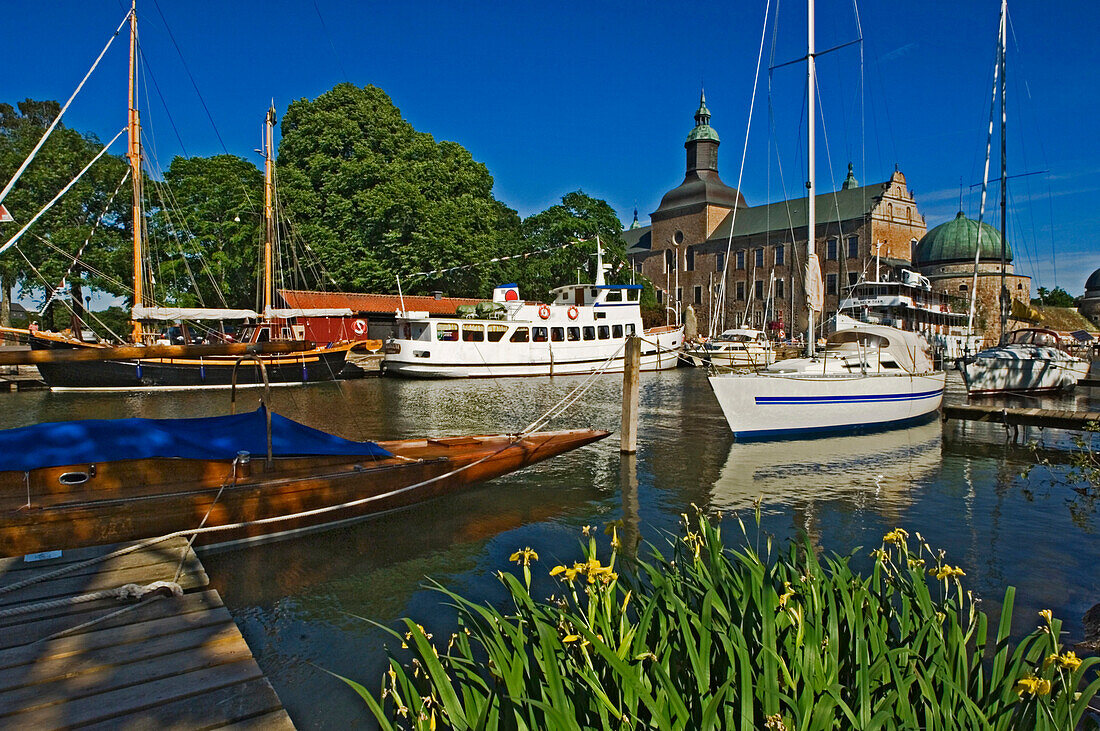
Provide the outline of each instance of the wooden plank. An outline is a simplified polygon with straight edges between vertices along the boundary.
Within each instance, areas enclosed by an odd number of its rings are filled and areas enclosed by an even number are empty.
[[[196,696],[202,696],[218,689],[237,685],[263,676],[258,666],[250,659],[165,677],[149,682],[124,687],[111,691],[73,700],[67,703],[56,703],[23,710],[0,717],[0,725],[10,725],[14,727],[40,729],[66,727],[104,721],[155,707],[162,704]],[[207,709],[202,713],[208,717],[211,711]]]
[[[31,585],[9,594],[0,594],[0,607],[12,606],[52,600],[109,589],[115,589],[129,583],[143,585],[160,580],[170,581],[174,578],[175,566],[164,564],[157,566],[125,568],[117,571],[105,571],[90,575],[64,576]],[[194,569],[180,576],[178,583],[186,590],[208,585],[208,579],[200,564],[198,574]]]
[[[105,621],[81,632],[54,639],[44,643],[18,646],[0,650],[0,678],[10,669],[30,663],[39,663],[71,657],[77,654],[130,645],[171,633],[185,633],[213,625],[231,623],[232,617],[224,607],[201,606],[197,611],[178,612],[196,594],[179,598],[159,600],[147,605],[151,609],[155,607],[159,612],[159,616],[133,621],[138,609],[118,621],[123,623],[110,626]],[[72,627],[86,619],[80,617],[73,620]],[[10,687],[0,680],[0,688]]]
[[[126,546],[128,544],[111,544],[64,550],[60,557],[27,562],[23,556],[0,558],[0,587],[19,579],[9,579],[9,575],[15,572],[53,570],[69,565],[105,556]],[[172,560],[178,561],[188,539],[181,537],[176,537],[110,560],[118,565],[152,565]],[[94,564],[99,567],[104,564]]]
[[[267,679],[263,677],[215,690],[200,696],[161,704],[155,707],[120,716],[81,728],[87,731],[113,731],[117,729],[128,731],[159,731],[163,729],[248,729],[267,730],[293,729],[294,727]]]
[[[6,648],[24,646],[37,640],[101,617],[116,611],[120,608],[117,601],[109,600],[101,602],[75,605],[54,610],[51,614],[44,616],[22,616],[23,623],[13,620],[13,626],[0,631],[0,651],[6,652]],[[168,600],[164,599],[144,603],[129,612],[93,625],[95,629],[101,630],[113,627],[132,625],[139,628],[146,621],[164,617],[168,613],[187,615],[223,606],[217,592],[211,590]]]

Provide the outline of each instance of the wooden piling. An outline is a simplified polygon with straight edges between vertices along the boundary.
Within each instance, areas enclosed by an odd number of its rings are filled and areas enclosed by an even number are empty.
[[[626,454],[633,454],[637,452],[637,435],[639,404],[639,376],[641,356],[641,342],[638,336],[632,335],[627,337],[625,347],[623,377],[621,443],[620,452]]]

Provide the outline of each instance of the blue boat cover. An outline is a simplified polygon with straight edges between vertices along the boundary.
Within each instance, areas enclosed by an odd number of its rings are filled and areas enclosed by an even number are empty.
[[[121,460],[150,458],[233,459],[240,451],[247,451],[255,458],[266,457],[267,449],[265,415],[262,407],[251,413],[200,418],[166,419],[135,418],[44,423],[0,431],[0,471],[27,471],[43,467],[99,463]],[[389,457],[390,453],[373,442],[354,442],[301,424],[272,412],[272,447],[274,456],[334,455],[339,456]]]

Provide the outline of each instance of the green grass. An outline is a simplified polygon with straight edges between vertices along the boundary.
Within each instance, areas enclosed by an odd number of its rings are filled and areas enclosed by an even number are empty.
[[[403,649],[391,648],[390,665],[376,693],[347,679],[364,700],[382,728],[533,729],[601,728],[608,729],[1053,729],[1098,728],[1087,707],[1100,691],[1095,658],[1077,659],[1059,640],[1061,622],[1045,611],[1036,618],[1037,628],[1016,644],[1009,640],[1014,590],[1008,588],[995,628],[963,585],[964,574],[920,538],[895,529],[872,554],[875,566],[867,577],[849,567],[853,556],[818,558],[807,542],[773,553],[770,539],[762,551],[725,546],[718,525],[701,515],[685,522],[667,557],[657,551],[619,576],[618,536],[612,526],[612,552],[605,564],[597,556],[596,537],[588,536],[584,562],[548,569],[560,583],[560,592],[544,601],[531,597],[531,571],[539,569],[535,553],[526,548],[513,555],[519,574],[499,574],[513,604],[506,613],[436,587],[458,611],[459,632],[440,641],[408,619],[403,632],[389,630]]]

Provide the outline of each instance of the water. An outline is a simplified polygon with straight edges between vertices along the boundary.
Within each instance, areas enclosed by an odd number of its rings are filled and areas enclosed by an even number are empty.
[[[921,534],[967,572],[966,581],[995,618],[1006,585],[1017,586],[1014,632],[1025,633],[1036,624],[1036,611],[1048,607],[1065,620],[1069,639],[1081,639],[1081,615],[1100,599],[1098,514],[1071,489],[1054,484],[1040,467],[1027,480],[1019,474],[1032,460],[1029,450],[1006,443],[1004,428],[990,424],[933,421],[908,429],[859,436],[767,443],[734,443],[700,368],[642,374],[639,452],[635,458],[619,457],[617,436],[459,494],[350,526],[264,547],[203,554],[207,571],[298,727],[314,729],[370,725],[364,704],[330,672],[350,677],[375,690],[385,667],[385,633],[373,623],[390,626],[406,615],[444,635],[453,619],[427,581],[434,580],[469,597],[498,602],[503,596],[494,572],[514,569],[507,556],[526,545],[538,551],[542,570],[580,557],[580,527],[623,518],[629,532],[661,547],[693,504],[711,513],[723,512],[727,540],[741,535],[734,513],[742,516],[754,541],[753,502],[762,497],[762,530],[783,540],[805,531],[820,550],[846,554],[861,546],[858,562],[896,525]],[[374,439],[518,431],[580,382],[577,377],[443,382],[372,379],[273,390],[273,407],[283,414],[349,438]],[[224,391],[125,395],[24,392],[0,397],[0,420],[9,426],[76,418],[195,416],[228,412],[229,395]],[[618,428],[621,377],[606,376],[555,427]],[[1100,392],[1081,391],[1059,399],[1004,400],[1003,404],[1100,410]],[[1020,438],[1067,446],[1066,435],[1031,429]],[[966,399],[957,372],[949,374],[949,402]],[[256,404],[256,391],[238,396],[242,408]]]

